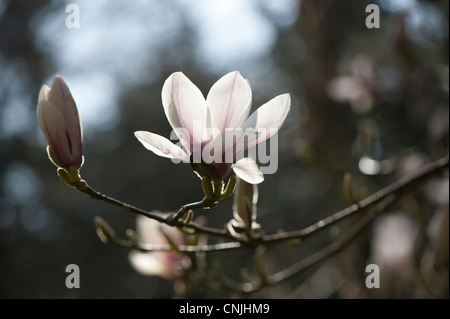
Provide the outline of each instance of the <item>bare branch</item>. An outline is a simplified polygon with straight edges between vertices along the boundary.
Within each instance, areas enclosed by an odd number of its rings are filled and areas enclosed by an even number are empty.
[[[177,246],[179,252],[187,253],[200,252],[207,252],[227,250],[234,249],[242,247],[241,243],[237,242],[228,242],[224,243],[213,244],[207,245],[181,245]],[[163,245],[139,243],[138,245],[134,245],[129,241],[121,239],[116,238],[116,242],[112,242],[112,244],[120,247],[134,249],[142,252],[169,251],[173,251],[170,245]]]
[[[174,221],[170,219],[170,214],[163,214],[151,212],[141,209],[118,200],[103,194],[93,189],[88,185],[84,188],[76,188],[84,193],[88,194],[91,198],[103,201],[119,207],[123,209],[128,212],[134,213],[140,215],[153,219],[171,226],[181,227],[190,229],[197,233],[201,233],[211,235],[219,236],[228,238],[236,241],[243,242],[243,240],[232,237],[225,229],[219,229],[201,225],[194,222],[190,222],[189,224],[184,224],[184,222],[180,220]],[[190,207],[189,204],[184,206]]]
[[[246,239],[246,238],[236,238],[225,229],[214,228],[206,226],[193,222],[186,224],[181,220],[174,220],[170,218],[171,214],[164,214],[149,212],[125,203],[100,193],[96,191],[86,184],[84,187],[78,187],[79,190],[87,194],[92,198],[110,203],[132,213],[142,215],[168,225],[189,229],[198,234],[204,234],[217,236],[232,240],[232,242],[210,245],[204,245],[196,248],[193,246],[181,246],[181,251],[186,252],[203,252],[220,251],[250,247],[254,247],[261,244],[270,244],[292,239],[303,239],[348,217],[364,211],[378,204],[388,198],[397,200],[401,196],[409,189],[419,184],[437,173],[449,165],[449,157],[447,155],[400,180],[386,187],[355,204],[319,221],[314,224],[303,229],[289,232],[266,235],[259,238]],[[148,246],[142,244],[138,247],[134,247],[128,242],[122,241],[119,246],[137,249],[143,251],[170,250],[170,246]],[[186,204],[182,207],[193,208],[200,208],[199,203]],[[389,204],[394,203],[392,199]],[[245,290],[249,290],[247,285]]]

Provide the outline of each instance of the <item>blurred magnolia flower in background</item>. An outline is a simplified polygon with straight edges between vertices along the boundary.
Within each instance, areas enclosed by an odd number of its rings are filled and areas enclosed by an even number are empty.
[[[375,263],[382,267],[401,271],[409,267],[412,261],[414,244],[418,229],[417,225],[408,216],[401,214],[391,214],[380,217],[375,224],[375,235],[373,243],[373,256]]]
[[[144,275],[155,275],[173,281],[183,279],[185,274],[184,270],[190,266],[190,261],[188,257],[181,253],[173,251],[157,251],[151,252],[131,251],[129,255],[129,259],[132,266],[140,273]],[[186,239],[184,235],[174,227],[163,224],[155,220],[142,216],[137,216],[137,232],[140,240],[140,244],[145,247],[146,244],[153,245],[169,245],[166,235],[177,246],[186,244]]]
[[[438,263],[442,263],[448,267],[449,263],[449,216],[448,201],[447,205],[439,207],[434,213],[427,228],[427,235],[429,236],[431,244],[431,249],[433,252]]]
[[[380,267],[380,287],[373,292],[380,298],[397,298],[409,293],[415,294],[410,290],[414,288],[414,274],[415,270],[414,249],[418,239],[419,226],[414,220],[405,214],[401,213],[392,213],[382,216],[376,220],[374,226],[374,237],[372,244],[371,262]],[[420,295],[415,296],[420,298]]]
[[[362,56],[358,56],[350,62],[350,74],[336,77],[330,80],[328,84],[327,91],[329,97],[338,102],[349,102],[352,109],[355,113],[361,114],[365,114],[371,111],[374,103],[374,99],[378,93],[379,89],[373,68],[372,62],[366,57]]]
[[[53,81],[50,88],[46,85],[42,86],[39,95],[37,109],[37,116],[40,127],[48,143],[48,148],[49,156],[56,166],[67,169],[72,166],[78,168],[83,164],[82,147],[82,142],[83,136],[82,125],[75,102],[67,85],[60,76],[56,76]]]
[[[158,155],[191,163],[194,170],[202,177],[207,177],[213,181],[222,181],[229,173],[232,168],[239,177],[248,182],[254,184],[262,182],[264,178],[257,165],[253,159],[245,157],[233,164],[237,156],[248,148],[264,141],[276,133],[283,123],[290,109],[290,94],[279,95],[260,107],[249,117],[252,98],[252,92],[248,81],[237,71],[226,74],[213,85],[205,99],[201,91],[181,72],[175,72],[165,81],[162,91],[162,101],[166,116],[183,148],[179,147],[160,135],[143,131],[138,131],[134,134],[145,147]]]

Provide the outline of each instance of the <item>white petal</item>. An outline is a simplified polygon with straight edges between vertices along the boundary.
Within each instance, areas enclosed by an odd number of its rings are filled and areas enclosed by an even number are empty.
[[[63,79],[58,75],[53,79],[50,89],[47,94],[47,100],[54,104],[56,106],[64,113],[67,107],[73,108],[73,104],[68,106],[66,101],[68,97],[72,95],[67,85]]]
[[[257,140],[258,134],[252,130],[244,131],[239,128],[232,130],[227,130],[221,133],[214,138],[208,145],[210,148],[214,149],[214,154],[221,154],[225,155],[225,163],[233,163],[235,158],[243,151],[245,150],[245,146]]]
[[[244,129],[254,129],[260,133],[256,141],[249,143],[246,147],[246,149],[265,140],[277,132],[282,125],[290,109],[291,104],[290,95],[288,94],[283,94],[274,98],[257,109],[248,119],[244,124]]]
[[[159,156],[170,158],[176,158],[189,163],[189,156],[178,146],[173,143],[167,139],[157,134],[152,133],[144,131],[137,131],[133,134],[135,134],[136,138],[142,143],[144,147],[153,152]]]
[[[157,251],[145,253],[145,252],[132,251],[129,255],[129,259],[133,267],[142,274],[147,275],[156,275],[171,280],[176,279],[177,271],[180,267],[184,257],[183,255],[172,251],[169,252]],[[155,220],[139,215],[136,221],[136,227],[140,240],[141,244],[145,247],[146,244],[153,245],[167,245],[168,243],[166,238],[162,232],[169,236],[174,243],[178,245],[182,245],[186,244],[185,237],[178,229],[159,222]]]
[[[227,74],[218,80],[212,87],[207,97],[207,104],[211,113],[212,125],[222,132],[226,129],[240,128],[247,118],[251,107],[252,94],[250,86],[247,80],[244,79],[238,71],[235,71]]]
[[[248,145],[253,145],[257,144],[258,137],[262,134],[259,132],[253,129],[248,129],[244,130],[240,129],[241,130],[236,130],[236,132],[240,132],[235,134],[236,140],[237,141],[234,150],[237,157],[240,153],[248,148]]]
[[[140,238],[143,244],[161,244],[166,245],[167,241],[166,237],[162,233],[162,232],[166,233],[171,238],[173,242],[179,245],[183,245],[186,244],[184,235],[177,228],[166,225],[159,222],[153,219],[140,215],[138,215],[136,219],[136,228],[138,232]],[[153,213],[161,213],[158,211],[153,211]]]
[[[187,150],[191,150],[191,146],[193,141],[201,143],[201,130],[209,127],[210,123],[209,112],[204,98],[200,90],[181,72],[175,72],[165,81],[162,92],[162,101],[166,116],[173,128],[184,128],[189,132],[190,136],[186,136],[178,137]],[[200,136],[194,135],[194,125],[200,125],[202,126],[199,132]]]
[[[41,88],[39,95],[39,101],[48,101],[58,108],[63,116],[67,134],[69,134],[72,144],[72,149],[74,150],[79,148],[81,150],[80,146],[83,138],[82,125],[78,112],[76,104],[72,96],[68,86],[61,76],[57,75],[53,80],[50,88],[45,85]]]
[[[42,101],[43,100],[47,100],[48,98],[48,94],[50,89],[47,85],[43,85],[41,88],[40,92],[39,93],[38,102]]]
[[[255,161],[251,158],[243,158],[236,163],[232,167],[234,171],[238,177],[247,182],[251,184],[258,184],[264,181],[264,177]]]

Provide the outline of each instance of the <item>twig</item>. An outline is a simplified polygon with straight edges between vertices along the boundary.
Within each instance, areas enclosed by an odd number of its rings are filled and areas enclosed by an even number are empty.
[[[270,276],[268,280],[270,284],[275,284],[284,281],[314,265],[332,256],[340,251],[355,238],[374,220],[378,213],[380,213],[396,200],[396,196],[392,195],[389,197],[385,198],[385,200],[367,214],[362,217],[358,222],[337,241],[322,249],[297,263],[289,267]]]
[[[126,211],[147,217],[172,226],[182,227],[190,229],[198,233],[200,233],[224,237],[241,242],[244,240],[232,237],[225,229],[219,229],[201,225],[197,223],[193,222],[186,224],[179,220],[175,222],[169,220],[169,215],[162,214],[150,212],[125,203],[113,198],[103,194],[93,189],[87,185],[85,189],[81,188],[76,188],[84,193],[88,194],[91,198],[103,201],[119,207]]]
[[[184,253],[203,252],[207,252],[227,250],[234,249],[242,247],[241,243],[237,242],[225,242],[227,243],[222,243],[206,245],[181,245],[177,246],[177,251]],[[173,249],[170,245],[166,245],[162,244],[161,245],[140,243],[136,245],[126,240],[116,238],[114,242],[110,242],[114,245],[119,246],[125,248],[129,248],[137,250],[143,252],[150,252],[163,251],[161,252],[169,251],[173,251]]]
[[[390,205],[397,199],[395,195],[392,194],[376,206],[367,214],[360,218],[360,220],[348,231],[339,239],[322,249],[300,261],[280,271],[266,277],[264,282],[260,280],[253,282],[242,283],[226,278],[228,280],[219,282],[213,278],[207,277],[202,281],[206,282],[209,280],[214,282],[213,287],[246,294],[256,292],[264,287],[281,283],[334,255],[339,252],[351,242],[374,220],[376,216]]]
[[[404,194],[406,190],[421,183],[441,170],[449,166],[449,156],[447,156],[435,161],[400,180],[386,187],[353,205],[344,209],[309,226],[303,229],[289,232],[266,235],[261,238],[261,242],[265,243],[269,243],[291,239],[304,239],[312,234],[348,217],[363,211],[372,206],[378,203],[389,196],[393,194],[397,195],[397,198]]]
[[[432,176],[449,165],[449,157],[447,155],[400,180],[386,187],[353,205],[344,209],[309,226],[303,229],[289,232],[265,235],[259,238],[255,238],[251,240],[235,237],[225,229],[220,229],[206,226],[193,222],[186,224],[181,220],[174,220],[172,215],[149,212],[131,205],[125,203],[96,191],[87,185],[82,188],[78,187],[79,190],[87,194],[92,198],[110,203],[123,209],[130,212],[148,217],[168,225],[190,229],[197,233],[217,236],[226,238],[234,241],[230,245],[223,249],[219,245],[215,250],[211,245],[206,251],[214,251],[234,249],[256,246],[260,244],[270,244],[291,239],[303,239],[344,219],[357,213],[362,212],[392,195],[398,198],[402,195],[410,188],[419,184],[428,178]],[[200,203],[202,202],[195,203],[184,205],[180,210],[203,207]]]
[[[127,204],[102,194],[87,186],[78,189],[96,199],[101,200],[120,207],[127,211],[148,217],[169,225],[188,228],[193,230],[197,233],[207,234],[230,238],[235,241],[208,245],[207,244],[195,246],[191,245],[183,245],[178,247],[179,251],[184,253],[221,251],[242,248],[252,247],[261,243],[270,244],[290,239],[303,239],[348,217],[371,208],[367,214],[361,217],[357,223],[338,240],[297,263],[271,275],[265,276],[265,281],[259,280],[244,283],[222,276],[218,279],[206,275],[204,272],[199,273],[199,278],[206,286],[216,289],[223,289],[246,294],[256,291],[266,286],[280,283],[321,262],[340,251],[355,238],[375,219],[376,215],[400,198],[410,188],[416,186],[441,170],[449,166],[449,159],[448,155],[399,180],[353,205],[317,222],[309,227],[296,231],[267,235],[251,240],[239,239],[234,237],[224,229],[219,229],[203,226],[192,222],[186,225],[183,221],[171,219],[166,215],[149,212]],[[151,251],[172,251],[170,245],[137,244],[132,242],[116,238],[112,244],[123,247],[135,249],[146,252]],[[187,208],[201,208],[201,202],[185,205],[180,210],[185,212]]]

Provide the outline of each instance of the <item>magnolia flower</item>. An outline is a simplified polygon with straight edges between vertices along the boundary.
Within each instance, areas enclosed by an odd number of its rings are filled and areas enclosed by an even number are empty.
[[[48,143],[48,149],[50,157],[54,163],[59,167],[69,168],[71,166],[78,168],[82,165],[83,160],[82,151],[82,143],[83,135],[81,122],[75,102],[67,85],[60,76],[56,76],[53,81],[50,88],[46,85],[43,85],[39,94],[37,109],[37,117],[42,131]]]
[[[352,109],[355,113],[366,114],[373,108],[377,96],[381,93],[373,66],[372,62],[367,58],[363,56],[359,56],[350,62],[350,75],[342,75],[332,79],[328,82],[327,92],[330,97],[336,101],[341,102],[349,102]]]
[[[207,177],[213,181],[223,181],[232,168],[239,177],[248,182],[254,184],[262,182],[264,178],[254,160],[250,157],[241,159],[235,163],[236,157],[248,148],[264,141],[276,133],[283,123],[290,109],[290,94],[279,95],[260,107],[249,118],[252,96],[251,88],[248,81],[243,78],[239,72],[235,71],[227,74],[220,79],[213,85],[205,99],[200,90],[181,72],[175,72],[165,81],[162,91],[162,101],[166,116],[181,144],[180,146],[174,144],[164,137],[153,133],[142,131],[135,132],[135,136],[149,150],[160,156],[191,163],[194,170],[201,177]]]
[[[170,280],[182,279],[184,275],[184,270],[189,266],[190,262],[189,258],[181,253],[173,251],[157,251],[149,252],[131,251],[129,255],[129,259],[132,266],[140,273],[144,275],[155,275]],[[164,235],[165,234],[177,245],[186,245],[186,239],[184,235],[175,228],[143,216],[137,216],[137,231],[139,235],[141,243],[144,247],[146,244],[155,245],[168,245],[168,241]]]

